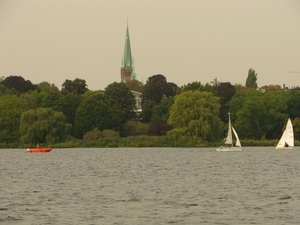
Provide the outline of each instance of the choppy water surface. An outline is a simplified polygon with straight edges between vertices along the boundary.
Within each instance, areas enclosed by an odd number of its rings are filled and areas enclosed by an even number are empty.
[[[164,224],[226,224],[230,225],[253,224],[300,224],[300,153],[299,149],[292,151],[277,151],[273,148],[252,148],[248,147],[239,152],[217,152],[212,148],[132,148],[100,149],[54,149],[49,153],[27,153],[25,149],[0,149],[0,224],[30,224],[34,225],[53,224],[129,224],[151,224],[155,225]]]

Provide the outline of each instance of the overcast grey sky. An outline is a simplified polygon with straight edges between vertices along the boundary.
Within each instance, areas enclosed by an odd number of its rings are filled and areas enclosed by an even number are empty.
[[[0,0],[0,77],[15,75],[21,76],[35,84],[44,81],[54,84],[60,88],[65,80],[84,79],[91,90],[99,90],[114,82],[120,82],[120,74],[121,60],[124,50],[126,28],[128,19],[132,53],[138,80],[143,81],[154,74],[163,74],[169,82],[173,82],[179,86],[196,81],[208,83],[217,77],[219,81],[227,81],[244,85],[250,68],[254,69],[258,74],[258,86],[273,84],[291,86],[300,86],[300,73],[290,73],[291,69],[300,71],[300,0],[295,0]]]

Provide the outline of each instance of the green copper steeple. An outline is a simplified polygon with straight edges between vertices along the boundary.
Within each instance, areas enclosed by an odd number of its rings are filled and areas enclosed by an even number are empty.
[[[122,67],[128,68],[132,68],[133,66],[133,62],[131,52],[130,39],[128,26],[128,22],[127,21],[127,25],[125,41],[124,54],[122,62]]]
[[[130,38],[129,34],[128,21],[127,22],[127,26],[125,39],[124,56],[122,57],[121,74],[121,82],[126,82],[137,79],[136,78],[136,75],[134,67],[134,61],[131,52]]]

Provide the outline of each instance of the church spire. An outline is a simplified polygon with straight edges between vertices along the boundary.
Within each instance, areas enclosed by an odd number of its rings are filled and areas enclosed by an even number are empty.
[[[127,24],[125,40],[124,55],[122,59],[121,76],[121,82],[126,82],[136,78],[136,76],[134,68],[134,64],[133,59],[131,53],[130,39],[129,32],[128,24],[128,20],[127,19]]]
[[[128,20],[127,22],[127,26],[125,40],[124,54],[123,59],[124,64],[123,66],[128,68],[133,66],[132,63],[132,57],[131,52],[130,39],[128,25]]]

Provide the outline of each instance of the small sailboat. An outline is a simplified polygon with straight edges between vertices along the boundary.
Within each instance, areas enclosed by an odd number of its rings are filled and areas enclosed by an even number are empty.
[[[290,118],[289,118],[287,122],[286,127],[276,147],[276,150],[293,150],[294,148],[294,136],[293,127]]]
[[[228,113],[229,115],[228,131],[227,136],[225,140],[225,146],[220,146],[220,147],[215,150],[217,151],[241,151],[241,144],[237,133],[233,127],[232,128],[230,117],[230,113]],[[235,146],[232,144],[234,143],[233,141],[232,130],[236,140]]]

